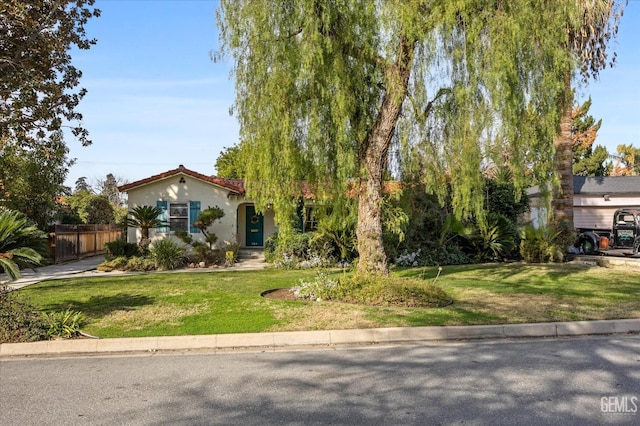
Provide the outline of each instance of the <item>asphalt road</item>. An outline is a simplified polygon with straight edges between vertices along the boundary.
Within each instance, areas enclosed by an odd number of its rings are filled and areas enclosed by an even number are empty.
[[[0,361],[0,425],[96,425],[307,424],[522,425],[551,424],[555,425],[640,424],[640,335],[552,339],[479,341],[376,347],[245,353],[149,355],[8,360]]]

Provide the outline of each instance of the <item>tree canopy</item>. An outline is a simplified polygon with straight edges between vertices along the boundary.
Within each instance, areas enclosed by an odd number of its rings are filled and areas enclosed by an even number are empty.
[[[239,121],[248,195],[256,200],[259,210],[273,204],[282,232],[294,221],[298,195],[310,189],[316,199],[356,196],[358,201],[357,243],[359,255],[358,272],[367,273],[387,272],[387,262],[382,243],[382,191],[384,179],[412,174],[442,199],[450,195],[455,215],[484,217],[481,166],[490,160],[512,171],[516,188],[526,184],[525,170],[532,166],[537,178],[544,181],[552,174],[553,139],[559,123],[558,102],[563,92],[563,70],[572,68],[572,58],[567,53],[566,23],[579,13],[576,3],[520,0],[369,1],[326,2],[314,0],[277,3],[254,0],[222,0],[218,13],[222,49],[216,58],[232,55],[236,90],[235,112]]]
[[[14,141],[7,141],[0,151],[0,206],[19,211],[23,213],[41,229],[46,230],[54,215],[59,209],[60,196],[67,193],[68,189],[64,184],[69,168],[74,162],[68,158],[68,148],[63,142],[61,132],[56,132],[49,138],[42,140],[34,140],[31,147],[26,147]]]
[[[590,98],[582,104],[573,108],[572,115],[573,155],[573,174],[580,176],[609,176],[613,166],[609,160],[609,154],[606,148],[601,145],[593,146],[597,137],[597,133],[601,126],[602,120],[596,121],[594,117],[588,114],[589,109],[591,105],[591,98]]]
[[[230,147],[225,147],[216,160],[215,165],[216,171],[216,175],[220,177],[234,179],[240,179],[244,177],[244,164],[242,159],[240,146],[235,145]]]
[[[96,41],[85,37],[85,26],[90,18],[99,15],[99,10],[91,8],[95,0],[9,0],[0,3],[0,108],[0,138],[2,142],[10,138],[28,146],[35,138],[41,139],[62,128],[64,119],[70,123],[80,123],[83,117],[76,109],[86,90],[75,91],[82,73],[71,62],[70,49],[89,49]],[[90,144],[87,130],[78,124],[72,126],[72,132],[85,145]]]

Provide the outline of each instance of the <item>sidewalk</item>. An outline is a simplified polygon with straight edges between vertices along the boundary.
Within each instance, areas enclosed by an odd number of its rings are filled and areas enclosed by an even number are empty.
[[[104,272],[96,271],[97,266],[101,264],[105,259],[103,255],[100,255],[60,264],[51,265],[40,267],[33,269],[26,269],[21,271],[20,278],[14,281],[8,281],[7,274],[0,274],[0,284],[6,285],[10,288],[16,290],[32,284],[47,280],[84,276],[119,275],[123,275],[140,274],[142,272],[130,272],[120,271]],[[264,261],[250,260],[242,260],[231,267],[214,269],[210,268],[193,268],[156,272],[157,273],[203,272],[259,270],[264,269],[266,265]]]
[[[21,271],[20,278],[14,281],[8,281],[6,274],[0,274],[0,282],[13,289],[17,289],[42,281],[52,279],[62,278],[97,269],[95,268],[106,259],[101,255],[85,258],[80,260],[40,267],[33,269],[25,269]]]
[[[256,333],[128,338],[56,340],[27,343],[8,343],[0,344],[0,361],[14,357],[88,355],[108,355],[142,353],[228,352],[236,350],[245,351],[269,351],[389,344],[415,344],[439,341],[518,338],[571,337],[586,335],[633,334],[640,332],[640,319],[503,325],[389,328]]]

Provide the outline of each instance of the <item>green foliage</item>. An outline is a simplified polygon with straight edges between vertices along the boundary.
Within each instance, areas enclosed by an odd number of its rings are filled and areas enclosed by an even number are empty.
[[[506,217],[500,214],[490,214],[486,226],[480,226],[473,224],[466,226],[460,235],[470,244],[473,251],[475,259],[480,262],[489,261],[502,261],[511,252],[516,245],[517,232],[511,221]]]
[[[194,221],[193,225],[201,231],[205,237],[205,241],[209,244],[211,250],[218,239],[216,235],[208,231],[209,226],[210,226],[217,220],[221,219],[224,215],[224,210],[217,206],[213,207],[210,207],[200,212],[198,218]]]
[[[574,109],[572,116],[573,154],[573,174],[580,176],[608,176],[611,172],[613,167],[612,163],[608,160],[609,154],[604,146],[599,145],[594,147],[594,143],[597,137],[597,133],[601,126],[602,120],[595,121],[594,117],[587,114],[591,105],[591,97],[580,106]]]
[[[88,50],[96,41],[86,37],[85,26],[90,18],[100,16],[99,10],[92,8],[94,0],[65,0],[54,2],[46,0],[17,0],[0,2],[0,15],[2,19],[2,48],[0,54],[0,146],[4,144],[5,137],[25,147],[31,147],[34,142],[49,136],[53,138],[64,126],[71,126],[71,132],[84,145],[90,144],[87,131],[80,124],[73,126],[74,122],[81,123],[82,117],[76,109],[86,90],[75,90],[80,82],[81,73],[72,63],[70,52],[76,49]]]
[[[325,235],[319,232],[296,233],[285,236],[281,234],[275,234],[267,239],[265,243],[265,260],[278,268],[291,269],[304,269],[320,267],[324,267],[335,263],[339,257],[340,248],[335,245],[335,240]]]
[[[74,193],[66,199],[72,209],[78,216],[84,224],[108,224],[115,223],[115,209],[106,196],[102,195],[97,195],[87,191],[82,191]]]
[[[434,284],[415,279],[405,279],[389,276],[342,276],[336,279],[330,277],[324,272],[320,271],[314,281],[308,281],[300,280],[300,285],[294,289],[294,293],[301,297],[312,300],[332,300],[378,306],[432,307],[439,307],[447,305],[451,300],[444,290]]]
[[[0,206],[22,212],[42,230],[47,230],[55,215],[62,207],[58,202],[60,196],[66,193],[68,189],[64,184],[69,168],[74,162],[67,157],[69,151],[63,140],[62,132],[58,132],[49,138],[33,140],[29,148],[16,141],[0,137]]]
[[[507,173],[502,179],[485,179],[485,207],[488,213],[501,215],[508,219],[512,224],[516,224],[521,216],[529,209],[529,199],[524,188],[518,190],[513,184],[511,173]]]
[[[97,270],[106,272],[117,271],[140,272],[152,271],[157,269],[156,263],[152,260],[141,256],[134,256],[130,257],[121,256],[110,259],[107,259],[97,267]]]
[[[190,245],[194,242],[193,237],[189,232],[180,230],[182,231],[175,231],[174,234],[179,240],[186,244]]]
[[[138,256],[134,256],[127,259],[126,263],[123,270],[127,271],[136,272],[143,272],[156,270],[158,267],[155,261],[151,259],[144,257]]]
[[[562,232],[550,227],[542,227],[536,228],[532,225],[528,225],[523,228],[520,246],[520,250],[522,257],[525,262],[534,263],[562,262],[564,257],[564,251],[563,246],[558,245],[558,239]]]
[[[47,236],[28,220],[24,214],[16,211],[0,208],[0,271],[6,272],[11,280],[17,279],[20,275],[19,269],[20,265],[40,265],[43,261],[43,254],[47,252],[46,246]]]
[[[244,177],[244,163],[241,156],[241,150],[239,146],[235,145],[227,148],[225,147],[216,160],[215,165],[217,176],[232,179],[240,179]]]
[[[42,317],[48,328],[46,334],[47,338],[65,338],[67,339],[77,337],[80,333],[80,328],[85,320],[83,313],[68,309],[60,312],[43,312]]]
[[[129,215],[127,219],[127,225],[131,227],[140,228],[141,230],[141,241],[149,240],[149,229],[163,226],[167,226],[167,223],[160,219],[163,213],[157,206],[148,206],[144,205],[142,206],[138,206],[129,211]]]
[[[153,242],[150,247],[150,257],[155,263],[157,268],[161,270],[171,270],[176,269],[185,265],[187,260],[185,248],[172,239],[166,238],[168,239],[158,240]]]
[[[86,215],[84,220],[89,224],[110,224],[115,223],[115,209],[106,196],[100,195],[93,195],[88,198],[87,203],[81,211],[80,216]]]
[[[26,342],[42,340],[46,339],[46,325],[37,311],[32,305],[19,299],[17,292],[13,291],[5,286],[0,286],[0,343],[9,343]]]
[[[273,204],[282,235],[292,232],[297,207],[296,198],[311,186],[317,201],[348,196],[355,179],[361,211],[369,214],[358,217],[358,233],[368,244],[360,244],[360,266],[385,272],[385,254],[380,246],[383,215],[378,212],[382,196],[383,168],[390,164],[389,152],[398,153],[393,162],[399,176],[412,171],[424,178],[429,191],[437,195],[441,203],[450,198],[453,213],[460,219],[483,219],[482,162],[492,161],[512,168],[516,189],[528,184],[524,170],[534,164],[535,177],[549,179],[554,138],[559,120],[557,100],[563,96],[563,71],[571,68],[574,57],[566,51],[566,22],[583,15],[573,2],[515,1],[438,2],[426,8],[423,2],[400,1],[379,3],[366,0],[343,2],[311,1],[268,3],[245,0],[222,0],[218,12],[222,51],[217,56],[233,55],[236,98],[234,109],[239,119],[247,192],[261,211]]]
[[[140,254],[140,249],[138,245],[134,243],[129,243],[123,240],[115,240],[105,244],[106,256],[107,260],[110,260],[116,257],[125,256],[123,257],[129,258]]]

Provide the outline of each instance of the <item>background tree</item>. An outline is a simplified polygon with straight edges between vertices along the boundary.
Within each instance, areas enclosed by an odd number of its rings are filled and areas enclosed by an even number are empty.
[[[106,197],[113,208],[115,223],[120,224],[125,224],[128,212],[126,206],[126,200],[118,190],[118,186],[128,183],[128,180],[122,177],[113,175],[114,174],[109,173],[104,180],[98,179],[96,185],[98,193]]]
[[[85,26],[90,18],[99,16],[99,10],[92,8],[94,0],[12,0],[0,2],[0,109],[0,147],[6,143],[16,143],[26,146],[37,145],[40,140],[50,137],[62,128],[64,119],[70,123],[80,123],[82,116],[76,109],[86,91],[82,89],[76,91],[82,73],[71,62],[70,49],[89,49],[96,41],[85,37]],[[72,127],[72,133],[85,145],[90,144],[87,130],[78,124]]]
[[[75,185],[74,194],[79,194],[84,192],[89,193],[93,193],[93,190],[91,186],[87,181],[87,178],[83,176],[84,177],[80,177],[76,180]]]
[[[23,146],[14,140],[8,141],[0,149],[0,206],[22,212],[42,230],[46,230],[62,207],[60,202],[62,196],[68,193],[69,189],[64,184],[69,167],[73,164],[73,160],[68,159],[68,149],[63,141],[61,132],[55,132],[50,138],[34,140],[30,147]]]
[[[231,179],[240,179],[244,177],[244,164],[241,155],[241,150],[238,144],[227,148],[225,147],[216,160],[215,166],[216,170],[216,176]]]
[[[273,203],[281,232],[290,232],[295,221],[296,199],[308,184],[319,202],[355,193],[358,201],[356,234],[360,273],[387,273],[387,260],[382,241],[383,179],[388,176],[389,152],[403,152],[405,160],[397,162],[401,169],[415,165],[409,159],[419,157],[427,190],[436,193],[442,203],[450,187],[453,212],[462,218],[474,213],[480,220],[484,217],[481,162],[499,155],[495,162],[502,165],[505,150],[516,185],[523,186],[525,165],[548,163],[557,124],[556,101],[562,93],[562,70],[571,68],[564,45],[566,14],[578,13],[574,3],[514,0],[509,2],[479,1],[378,1],[322,2],[311,0],[277,3],[249,0],[222,0],[218,12],[222,49],[218,58],[229,52],[233,55],[236,90],[235,108],[239,121],[248,195],[255,199],[259,211]],[[547,176],[549,168],[538,167],[539,176]]]
[[[573,107],[572,116],[573,158],[573,175],[586,176],[608,176],[613,168],[611,161],[607,162],[609,155],[605,147],[600,145],[593,146],[597,137],[597,133],[603,120],[596,121],[588,112],[591,105],[591,100],[590,98],[580,106]]]
[[[98,179],[96,183],[97,192],[102,195],[106,196],[110,203],[116,206],[122,206],[125,202],[121,193],[119,191],[117,187],[128,183],[128,179],[118,176],[116,176],[111,173],[106,175],[105,179]]]
[[[573,96],[572,83],[572,73],[575,69],[585,83],[591,78],[596,78],[600,71],[613,62],[615,55],[609,61],[609,54],[608,45],[611,38],[616,36],[620,17],[623,11],[623,1],[613,0],[574,0],[579,13],[567,13],[565,26],[567,34],[565,46],[567,52],[575,58],[575,66],[567,66],[563,72],[565,89],[562,95],[558,98],[561,114],[560,131],[555,141],[555,154],[554,161],[559,184],[554,190],[552,205],[553,216],[556,222],[563,222],[562,228],[568,230],[574,230],[573,215],[573,160],[572,115]]]
[[[115,212],[113,205],[109,201],[106,196],[92,193],[88,191],[80,191],[65,199],[68,203],[71,209],[80,219],[81,223],[88,224],[107,224],[116,223]]]
[[[611,174],[613,176],[635,176],[640,174],[640,149],[635,147],[631,144],[620,144],[617,148],[617,155],[609,156],[617,161]]]

